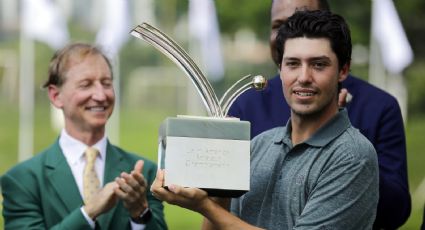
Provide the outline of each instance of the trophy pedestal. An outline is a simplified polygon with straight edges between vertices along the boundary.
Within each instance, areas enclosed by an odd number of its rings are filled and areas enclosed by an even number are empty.
[[[217,118],[184,116],[186,117],[167,118],[161,125],[159,132],[158,163],[160,168],[165,170],[165,178],[164,186],[174,184],[186,187],[195,187],[203,189],[211,196],[232,197],[238,197],[249,190],[250,180],[250,123],[246,121],[242,121],[232,118]]]

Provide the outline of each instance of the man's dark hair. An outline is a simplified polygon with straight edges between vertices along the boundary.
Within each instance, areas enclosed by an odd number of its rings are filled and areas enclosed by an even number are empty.
[[[276,46],[279,64],[282,62],[284,51],[284,45],[287,39],[303,37],[310,38],[328,38],[333,51],[336,55],[338,59],[338,65],[340,70],[345,64],[350,64],[351,60],[352,45],[351,40],[350,31],[348,26],[343,17],[328,11],[315,10],[317,11],[296,11],[279,29],[276,41]]]

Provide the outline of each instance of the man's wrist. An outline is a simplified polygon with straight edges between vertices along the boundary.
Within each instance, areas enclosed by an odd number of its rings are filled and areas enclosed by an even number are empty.
[[[82,214],[86,220],[89,225],[90,225],[92,229],[95,229],[95,220],[94,220],[89,216],[84,208],[84,207],[83,205],[80,209],[80,210],[82,213]]]
[[[147,207],[140,215],[134,218],[133,216],[131,219],[134,223],[141,224],[145,224],[150,221],[150,220],[152,217],[152,213],[149,207]]]
[[[95,218],[99,215],[88,205],[84,205],[83,207],[82,205],[82,209],[86,212],[85,213],[88,217],[94,221],[97,219]]]

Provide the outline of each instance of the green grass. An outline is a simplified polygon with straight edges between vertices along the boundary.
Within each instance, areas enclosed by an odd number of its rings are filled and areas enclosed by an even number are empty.
[[[175,112],[159,111],[158,109],[146,108],[143,107],[139,108],[122,108],[120,122],[121,127],[120,136],[120,146],[129,151],[141,154],[146,157],[156,162],[158,128],[162,120],[169,116],[175,116]],[[421,223],[424,201],[418,196],[414,195],[417,188],[425,176],[425,170],[423,166],[425,161],[425,156],[424,152],[425,146],[423,135],[425,132],[425,117],[419,117],[410,119],[406,127],[409,175],[410,190],[412,194],[412,213],[407,223],[399,229],[418,229]],[[19,115],[17,106],[0,101],[0,175],[17,163],[18,139],[18,128]],[[34,131],[37,135],[34,138],[34,152],[38,152],[49,146],[58,134],[50,127],[49,118],[49,110],[47,102],[37,104],[34,118],[35,122]],[[165,211],[166,220],[170,229],[199,229],[202,219],[200,215],[178,207],[165,204]],[[3,226],[3,218],[0,216],[0,226]]]

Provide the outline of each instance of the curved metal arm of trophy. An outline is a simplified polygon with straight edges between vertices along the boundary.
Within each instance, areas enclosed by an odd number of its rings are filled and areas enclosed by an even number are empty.
[[[247,75],[242,78],[235,83],[224,93],[222,98],[220,100],[220,105],[223,112],[224,117],[227,116],[230,107],[239,95],[240,95],[246,91],[251,88],[253,88],[258,91],[264,90],[266,88],[267,84],[267,80],[264,76],[260,75],[253,76],[251,81],[239,87],[238,86],[240,85],[249,78],[251,77],[251,75]],[[231,92],[234,91],[233,93]]]
[[[257,90],[261,90],[265,88],[267,84],[267,80],[261,75],[254,76],[250,82],[243,83],[252,76],[248,75],[239,80],[228,89],[223,96],[220,101],[218,99],[211,85],[204,75],[195,63],[190,57],[178,44],[165,34],[156,28],[146,23],[142,23],[132,30],[130,34],[138,38],[146,41],[157,49],[175,63],[187,75],[194,85],[197,91],[200,95],[209,115],[215,117],[223,117],[227,116],[228,111],[231,105],[237,97],[247,90],[253,88]]]
[[[222,109],[223,108],[224,102],[227,101],[230,96],[231,92],[235,90],[237,87],[241,87],[239,86],[245,83],[242,82],[246,82],[250,77],[251,79],[251,74],[248,74],[237,81],[227,89],[221,98],[219,102],[219,103]]]
[[[165,34],[156,28],[146,23],[142,23],[132,30],[130,34],[140,39],[143,39],[156,48],[165,55],[182,69],[192,82],[200,95],[209,115],[215,117],[223,117],[223,111],[220,106],[216,95],[211,85],[195,63],[185,51],[175,42]]]

